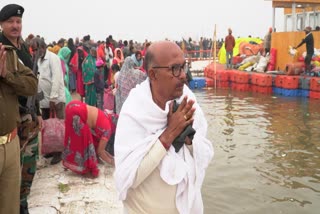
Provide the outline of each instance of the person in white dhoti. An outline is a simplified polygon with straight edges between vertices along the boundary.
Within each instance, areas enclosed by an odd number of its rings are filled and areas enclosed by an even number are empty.
[[[205,171],[213,156],[213,147],[211,142],[206,138],[207,124],[203,113],[194,95],[186,85],[186,64],[183,52],[178,45],[169,41],[155,42],[149,47],[145,57],[145,65],[148,75],[147,79],[130,91],[129,95],[122,108],[118,122],[115,140],[115,180],[120,199],[124,202],[124,213],[180,213],[184,214],[193,213],[203,213],[203,204],[201,194],[201,188],[205,175]],[[173,108],[175,103],[179,104],[178,109]]]

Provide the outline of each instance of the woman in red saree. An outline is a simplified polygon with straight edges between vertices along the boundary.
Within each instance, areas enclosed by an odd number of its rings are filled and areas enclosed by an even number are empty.
[[[108,114],[95,107],[86,104],[80,101],[74,100],[69,103],[66,107],[65,130],[65,136],[64,149],[62,157],[64,166],[69,169],[79,174],[91,173],[95,177],[97,177],[99,173],[98,164],[98,157],[104,161],[114,165],[113,152],[113,148],[109,149],[112,145],[116,126],[117,115]],[[106,151],[106,147],[108,147],[108,151]]]
[[[78,47],[75,53],[71,59],[70,62],[70,68],[76,75],[76,89],[77,93],[81,96],[81,99],[82,101],[84,96],[85,98],[85,89],[82,72],[82,63],[87,56],[88,54],[83,48],[81,45],[80,47]]]

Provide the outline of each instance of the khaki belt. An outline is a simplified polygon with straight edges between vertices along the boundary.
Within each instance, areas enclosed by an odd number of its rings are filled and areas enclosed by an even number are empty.
[[[0,136],[0,145],[3,145],[10,142],[16,137],[17,133],[17,129],[16,127],[13,131],[8,134],[4,135],[5,136]]]

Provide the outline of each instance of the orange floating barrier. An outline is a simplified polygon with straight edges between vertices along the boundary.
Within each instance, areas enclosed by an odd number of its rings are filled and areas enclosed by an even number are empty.
[[[252,92],[260,93],[265,94],[272,94],[272,87],[267,87],[255,85],[251,85],[252,88]]]
[[[239,83],[247,84],[249,83],[249,79],[250,77],[249,73],[245,72],[238,72],[236,76],[236,82]]]
[[[206,86],[209,87],[214,87],[214,80],[210,78],[206,78]]]
[[[239,91],[251,91],[251,87],[250,84],[236,83],[232,83],[232,89]]]
[[[310,91],[309,96],[310,98],[319,99],[320,99],[320,92],[316,91]]]
[[[216,82],[217,88],[222,88],[226,89],[229,88],[229,82],[227,81],[218,81]]]
[[[271,87],[272,85],[272,76],[267,74],[259,73],[252,73],[251,76],[251,83],[255,85],[267,87]]]
[[[283,76],[282,87],[282,88],[289,89],[298,89],[299,83],[299,77],[297,76]]]
[[[311,91],[315,91],[319,92],[320,90],[320,78],[318,77],[312,77],[310,80],[310,89]]]
[[[229,81],[229,72],[226,70],[217,70],[216,75],[215,73],[215,77],[214,75],[213,78],[217,78],[217,81]]]
[[[283,80],[284,76],[282,75],[277,75],[275,78],[275,87],[282,88],[284,87],[282,87],[283,83]]]
[[[204,76],[207,77],[208,73],[208,67],[205,67],[204,70]]]
[[[240,74],[240,71],[234,70],[230,70],[229,73],[229,78],[231,82],[236,82],[236,79],[239,72]]]

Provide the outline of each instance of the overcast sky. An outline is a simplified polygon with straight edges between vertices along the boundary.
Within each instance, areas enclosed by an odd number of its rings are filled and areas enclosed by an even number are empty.
[[[0,7],[10,3],[14,3],[22,5],[25,9],[23,17],[23,28],[22,32],[24,38],[31,33],[42,36],[49,42],[63,38],[73,38],[77,37],[81,38],[85,35],[90,34],[92,39],[96,40],[104,40],[108,35],[112,34],[114,39],[132,39],[139,42],[143,42],[146,39],[153,41],[167,38],[171,40],[180,40],[182,37],[187,39],[189,36],[197,40],[202,36],[212,38],[215,24],[217,27],[217,38],[225,37],[229,26],[233,31],[234,37],[251,35],[255,37],[263,38],[267,31],[272,25],[272,2],[263,0],[149,0],[93,0],[89,1],[75,0],[19,0],[13,1],[5,0],[1,0]],[[276,9],[276,25],[277,31],[283,31],[283,9]]]

